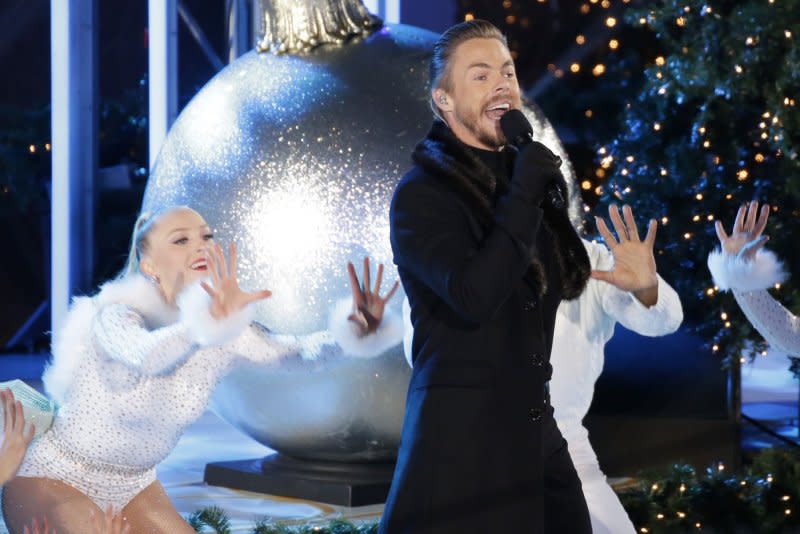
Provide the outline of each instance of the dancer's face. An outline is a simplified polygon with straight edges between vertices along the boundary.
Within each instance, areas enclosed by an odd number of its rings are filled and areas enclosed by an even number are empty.
[[[520,91],[512,58],[506,46],[499,40],[492,38],[477,38],[465,41],[456,48],[450,60],[449,74],[443,88],[434,90],[434,98],[454,134],[464,143],[482,149],[495,150],[504,145],[506,140],[500,127],[500,117],[510,109],[521,109]]]
[[[140,269],[144,274],[155,278],[166,300],[172,304],[182,288],[200,279],[208,275],[208,267],[206,259],[206,249],[213,244],[213,233],[204,219],[196,212],[188,208],[178,208],[160,216],[147,235],[147,247],[140,262]]]

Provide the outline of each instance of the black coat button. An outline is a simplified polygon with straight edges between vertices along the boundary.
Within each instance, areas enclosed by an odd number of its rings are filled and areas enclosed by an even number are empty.
[[[531,299],[526,301],[523,305],[523,310],[526,311],[533,311],[536,307],[537,303],[535,299]]]
[[[539,367],[543,366],[545,362],[545,359],[543,355],[539,353],[534,353],[531,357],[531,361],[532,365]]]
[[[543,415],[543,410],[539,408],[531,408],[529,412],[529,416],[531,421],[533,422],[537,422],[541,420]]]

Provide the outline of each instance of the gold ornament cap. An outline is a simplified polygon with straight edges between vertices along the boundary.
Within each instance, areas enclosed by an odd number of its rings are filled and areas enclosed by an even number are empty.
[[[382,27],[383,23],[381,19],[371,14],[360,0],[255,0],[254,5],[256,48],[259,52],[271,52],[277,54],[294,54],[307,52],[316,47],[325,44],[342,44],[356,37],[365,36]]]

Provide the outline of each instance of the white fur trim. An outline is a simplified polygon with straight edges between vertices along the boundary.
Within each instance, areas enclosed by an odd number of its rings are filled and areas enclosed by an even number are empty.
[[[781,263],[773,252],[762,249],[757,252],[754,260],[750,261],[743,258],[739,255],[732,255],[724,253],[719,249],[715,249],[708,257],[708,266],[715,284],[722,290],[734,289],[745,292],[770,288],[784,280],[786,276]]]
[[[348,319],[352,309],[352,301],[348,299],[342,299],[336,303],[331,311],[329,321],[329,330],[336,341],[346,355],[361,358],[369,358],[377,356],[402,342],[403,334],[403,324],[401,318],[394,314],[386,311],[382,321],[376,332],[365,336],[361,336],[357,325]]]
[[[221,345],[238,337],[253,320],[255,315],[255,307],[252,303],[239,311],[221,320],[214,319],[211,315],[209,307],[211,301],[210,297],[201,286],[199,281],[185,289],[177,298],[177,302],[181,319],[186,326],[192,339],[202,346]]]
[[[131,307],[141,313],[147,321],[150,327],[160,327],[176,322],[178,317],[177,309],[166,302],[157,287],[140,274],[136,273],[106,283],[102,285],[99,292],[95,297],[98,309],[109,304],[124,304]]]
[[[57,404],[63,404],[79,363],[88,350],[86,346],[90,339],[90,331],[95,310],[93,300],[89,297],[74,297],[72,305],[59,332],[54,333],[52,347],[52,358],[45,368],[42,378],[45,391]]]
[[[166,303],[157,288],[140,274],[132,274],[105,283],[94,297],[81,296],[73,298],[71,307],[60,331],[54,333],[52,345],[52,359],[45,368],[42,378],[45,390],[50,397],[59,404],[63,403],[74,377],[75,370],[84,356],[90,352],[91,329],[94,316],[97,310],[109,304],[125,304],[140,312],[151,326],[160,326],[172,323],[177,319],[177,312]]]

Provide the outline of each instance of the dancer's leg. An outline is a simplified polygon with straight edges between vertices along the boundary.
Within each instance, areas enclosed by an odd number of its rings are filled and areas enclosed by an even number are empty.
[[[30,526],[34,518],[41,519],[47,517],[49,525],[60,534],[85,534],[91,531],[91,512],[102,513],[91,499],[78,490],[60,481],[46,478],[16,477],[6,484],[3,490],[2,507],[7,526],[11,534],[23,534],[25,526]]]
[[[598,464],[594,463],[576,466],[580,478],[590,514],[593,532],[595,534],[635,534],[636,531],[618,497],[608,483]]]
[[[123,508],[122,513],[126,523],[130,524],[132,533],[140,534],[195,534],[194,530],[182,517],[173,506],[162,486],[159,482],[155,481],[142,491]]]

